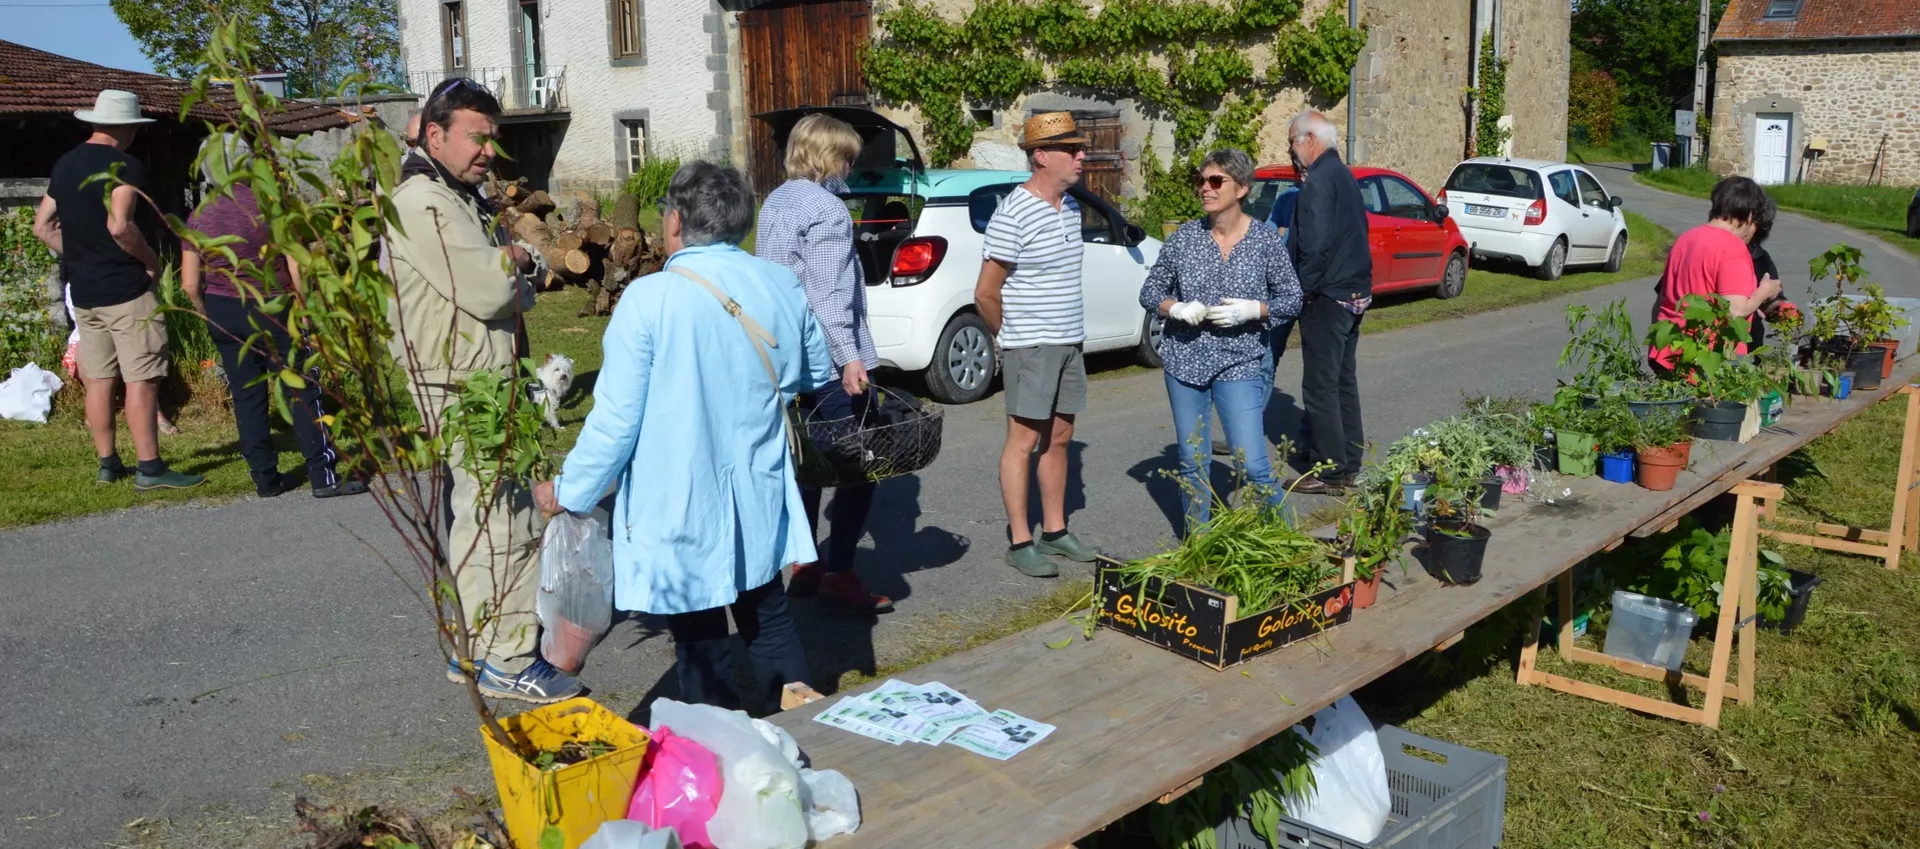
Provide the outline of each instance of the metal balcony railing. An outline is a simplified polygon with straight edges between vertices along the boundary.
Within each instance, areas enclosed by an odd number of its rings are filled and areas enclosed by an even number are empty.
[[[450,77],[463,76],[474,80],[494,94],[506,112],[555,111],[567,109],[565,65],[549,65],[542,69],[543,73],[535,74],[532,68],[498,67],[473,67],[448,71],[411,71],[406,74],[407,89],[425,97]]]

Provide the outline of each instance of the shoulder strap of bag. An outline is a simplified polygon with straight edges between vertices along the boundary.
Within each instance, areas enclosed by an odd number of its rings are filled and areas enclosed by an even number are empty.
[[[721,302],[725,311],[736,319],[748,336],[765,369],[774,388],[777,405],[784,407],[779,378],[771,360],[769,348],[777,348],[777,340],[767,329],[751,316],[747,314],[739,303],[705,278],[690,270],[680,267],[673,267],[668,269],[698,284]],[[802,445],[789,417],[783,414],[782,418],[792,458],[797,466],[802,456]]]

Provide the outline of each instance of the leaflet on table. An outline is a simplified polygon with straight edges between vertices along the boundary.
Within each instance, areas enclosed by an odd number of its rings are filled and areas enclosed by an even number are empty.
[[[1005,710],[996,710],[986,718],[961,729],[947,740],[948,744],[999,760],[1007,760],[1041,741],[1055,730],[1054,726],[1029,719]]]
[[[948,728],[957,728],[986,718],[989,714],[984,708],[950,688],[937,682],[918,685],[908,685],[905,689],[886,691],[887,695],[904,705],[917,716],[931,723]]]
[[[875,692],[864,696],[846,699],[822,714],[832,715],[888,733],[900,735],[910,739],[918,740],[937,730],[930,724],[909,712],[901,705],[883,693]]]
[[[893,745],[899,745],[909,741],[908,737],[874,727],[862,722],[852,720],[845,715],[845,710],[854,699],[842,699],[839,703],[815,716],[815,721],[855,733]]]

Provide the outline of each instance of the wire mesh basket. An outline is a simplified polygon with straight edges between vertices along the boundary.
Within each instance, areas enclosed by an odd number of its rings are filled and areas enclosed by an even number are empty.
[[[903,391],[875,386],[869,390],[874,396],[860,415],[836,419],[814,418],[804,411],[798,414],[797,428],[806,436],[802,460],[796,475],[801,486],[820,488],[860,485],[911,474],[927,467],[938,457],[943,442],[944,408]]]

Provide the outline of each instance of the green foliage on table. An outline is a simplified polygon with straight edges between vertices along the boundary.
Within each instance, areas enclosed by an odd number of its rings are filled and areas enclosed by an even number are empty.
[[[1403,485],[1398,478],[1381,472],[1376,466],[1365,467],[1356,486],[1350,491],[1343,514],[1336,524],[1336,544],[1355,559],[1355,576],[1362,581],[1370,580],[1380,567],[1391,560],[1405,571],[1405,541],[1412,528],[1412,514],[1402,509]]]
[[[1477,156],[1498,156],[1513,131],[1499,126],[1499,119],[1504,116],[1506,108],[1505,101],[1507,70],[1511,61],[1498,56],[1492,32],[1490,28],[1479,45],[1481,86],[1469,90],[1476,103],[1475,136],[1475,148]]]
[[[1296,729],[1288,729],[1205,774],[1199,786],[1166,804],[1146,805],[1149,827],[1156,845],[1177,849],[1218,849],[1216,827],[1223,813],[1230,810],[1249,819],[1255,833],[1272,846],[1284,846],[1279,830],[1280,816],[1288,812],[1287,801],[1310,799],[1317,789],[1310,763],[1320,752]],[[1311,730],[1314,720],[1311,716],[1301,723]]]
[[[1618,396],[1609,396],[1582,411],[1580,422],[1582,426],[1575,429],[1592,437],[1600,453],[1620,453],[1632,450],[1640,430],[1640,423],[1625,399]]]
[[[1534,420],[1536,403],[1522,397],[1499,399],[1485,397],[1466,401],[1461,419],[1484,440],[1487,458],[1494,467],[1524,468],[1532,462],[1535,449],[1544,443],[1543,429]]]
[[[1637,451],[1666,448],[1689,441],[1691,437],[1690,418],[1686,411],[1669,408],[1654,408],[1645,415],[1636,417],[1629,446]]]
[[[1209,521],[1189,531],[1180,544],[1169,551],[1126,563],[1118,571],[1123,582],[1143,585],[1150,579],[1194,584],[1238,597],[1242,614],[1253,613],[1321,591],[1339,574],[1338,560],[1328,543],[1294,527],[1261,499],[1245,499],[1240,505],[1217,504]]]
[[[1145,227],[1198,214],[1190,181],[1207,147],[1237,146],[1258,157],[1259,116],[1282,88],[1301,85],[1329,104],[1347,94],[1350,70],[1365,41],[1364,27],[1348,27],[1340,11],[1330,6],[1310,27],[1300,22],[1301,0],[1236,0],[1224,4],[1195,0],[1127,0],[1092,8],[1081,0],[982,0],[961,21],[944,18],[930,4],[908,0],[879,14],[878,36],[862,50],[863,67],[874,91],[887,101],[915,107],[923,118],[930,162],[941,167],[969,153],[976,128],[966,109],[969,102],[1001,107],[1032,91],[1051,86],[1079,87],[1105,99],[1136,99],[1152,118],[1172,121],[1174,146],[1170,162],[1141,159],[1148,197],[1135,216]],[[1265,45],[1273,60],[1263,74],[1256,70],[1252,58]],[[1153,52],[1166,56],[1164,68],[1148,60]]]
[[[1864,350],[1873,342],[1889,339],[1894,331],[1910,323],[1888,303],[1884,288],[1874,282],[1862,286],[1863,299],[1849,300],[1851,307],[1846,314],[1845,323],[1854,341],[1854,350]]]
[[[1566,310],[1569,338],[1558,359],[1559,368],[1576,368],[1579,372],[1571,385],[1590,395],[1608,394],[1624,384],[1642,380],[1647,376],[1645,367],[1647,350],[1640,335],[1635,332],[1624,298],[1612,302],[1598,312],[1582,304],[1569,304]]]
[[[1646,336],[1647,345],[1655,349],[1671,349],[1677,352],[1673,373],[1679,377],[1691,380],[1707,380],[1728,363],[1740,356],[1739,348],[1752,341],[1750,323],[1744,319],[1734,319],[1731,315],[1729,301],[1718,295],[1686,295],[1677,305],[1682,321],[1663,320],[1653,323]]]

